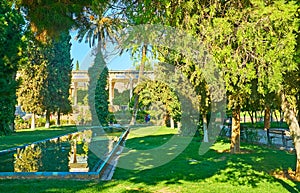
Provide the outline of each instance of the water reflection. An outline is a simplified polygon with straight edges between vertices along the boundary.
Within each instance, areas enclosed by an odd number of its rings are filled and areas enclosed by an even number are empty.
[[[13,172],[25,172],[48,171],[56,172],[57,171],[83,172],[87,172],[92,170],[96,163],[99,163],[99,158],[104,160],[112,149],[118,140],[117,136],[110,137],[102,134],[101,136],[95,136],[96,133],[91,130],[86,130],[57,138],[37,144],[33,144],[24,148],[17,150],[13,156]],[[7,161],[7,167],[4,166],[5,170],[0,167],[0,172],[6,172],[7,168],[12,168]]]
[[[70,142],[71,148],[69,154],[69,171],[72,172],[87,172],[89,171],[88,162],[88,155],[89,145],[91,141],[92,135],[92,131],[90,130],[86,130],[81,133],[77,133],[71,136],[71,138]]]
[[[17,149],[17,153],[15,154],[14,155],[15,159],[14,166],[14,171],[17,172],[37,172],[41,164],[40,162],[41,154],[42,151],[41,151],[40,147],[37,146],[33,144],[22,149]]]

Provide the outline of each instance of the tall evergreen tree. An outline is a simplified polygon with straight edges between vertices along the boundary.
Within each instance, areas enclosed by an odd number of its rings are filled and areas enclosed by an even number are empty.
[[[79,61],[77,59],[76,64],[76,68],[74,69],[78,71],[80,69],[79,65]]]
[[[107,83],[108,71],[102,52],[105,48],[108,40],[114,41],[114,37],[113,34],[119,26],[118,23],[119,20],[109,16],[108,11],[109,6],[108,2],[104,1],[95,1],[89,13],[87,14],[88,18],[86,24],[79,27],[78,38],[81,42],[85,37],[85,42],[88,42],[91,47],[96,46],[95,52],[96,58],[95,56],[94,64],[88,70],[90,79],[89,86],[88,96],[88,100],[92,116],[92,124],[95,125],[100,125],[98,124],[106,125],[108,118],[108,96],[106,88]]]
[[[17,89],[16,75],[20,58],[20,49],[22,33],[22,26],[24,23],[22,16],[13,8],[9,5],[7,1],[1,1],[0,4],[0,68],[0,134],[6,134],[10,133],[13,128],[14,117],[16,101],[16,87]]]
[[[90,79],[89,83],[88,96],[88,102],[90,109],[92,117],[92,125],[107,125],[108,121],[108,93],[107,86],[108,70],[101,51],[100,46],[98,46],[98,50],[96,51],[96,55],[93,66],[91,66],[88,70],[89,77]]]
[[[71,45],[70,41],[71,37],[68,33],[61,33],[59,37],[50,41],[47,46],[47,50],[46,56],[48,59],[47,71],[48,71],[44,96],[45,96],[44,103],[46,110],[47,128],[49,125],[49,118],[50,112],[57,112],[57,125],[60,125],[60,113],[67,113],[71,111],[71,104],[69,98],[69,93],[71,82],[71,72],[73,67],[70,53]]]

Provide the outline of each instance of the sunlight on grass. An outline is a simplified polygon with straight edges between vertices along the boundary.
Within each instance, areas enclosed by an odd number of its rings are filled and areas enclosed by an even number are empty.
[[[129,134],[128,139],[137,138],[148,136],[156,136],[168,134],[178,134],[178,130],[176,129],[172,129],[167,127],[159,126],[147,126],[143,127],[135,128],[131,129]]]
[[[48,128],[42,127],[37,127],[39,128],[31,129],[27,129],[17,130],[16,133],[32,132],[39,131],[60,131],[65,130],[64,127],[52,127]]]
[[[230,148],[230,143],[226,143],[222,141],[219,142],[215,143],[214,143],[210,149],[215,150],[221,152],[227,150],[231,149]]]
[[[188,146],[171,160],[162,165],[151,168],[156,161],[161,161],[167,158],[186,142],[186,138],[176,135],[178,130],[162,127],[156,128],[152,126],[138,129],[133,129],[137,132],[131,133],[126,142],[127,151],[124,151],[121,155],[118,166],[124,163],[136,168],[135,170],[118,167],[116,169],[112,181],[78,181],[70,180],[66,181],[56,180],[0,180],[0,192],[71,192],[90,193],[103,192],[107,193],[124,192],[161,192],[165,193],[182,192],[190,193],[199,192],[223,192],[272,193],[299,192],[300,188],[300,183],[289,180],[278,179],[271,175],[271,171],[278,169],[286,169],[295,166],[295,155],[287,152],[274,149],[263,146],[242,143],[242,149],[249,150],[244,154],[233,155],[223,150],[228,150],[230,146],[229,141],[220,140],[215,143],[208,152],[203,155],[199,155],[200,140],[196,137],[190,142]],[[171,137],[178,137],[177,143],[170,146],[163,146]],[[162,148],[155,150],[156,156],[148,152],[140,151],[140,149],[145,150],[156,148],[162,146]]]
[[[46,128],[42,127],[34,129],[35,130],[29,129],[19,130],[12,134],[7,136],[0,136],[0,150],[6,149],[31,143],[37,141],[46,139],[73,132],[77,131],[77,128],[74,126],[63,126],[59,127],[54,127]]]

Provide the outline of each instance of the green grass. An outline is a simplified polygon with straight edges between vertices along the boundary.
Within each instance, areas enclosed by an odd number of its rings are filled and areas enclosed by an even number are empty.
[[[250,192],[267,192],[299,192],[300,188],[300,183],[287,180],[278,179],[269,174],[272,170],[294,168],[295,164],[295,154],[262,146],[246,144],[242,144],[242,149],[247,153],[235,155],[223,151],[229,148],[229,143],[225,140],[220,140],[212,146],[208,152],[203,155],[199,155],[199,148],[201,144],[197,138],[192,139],[188,145],[184,150],[180,150],[180,146],[187,144],[188,138],[183,138],[176,135],[176,130],[167,128],[147,127],[149,128],[133,129],[126,143],[126,148],[120,158],[119,163],[114,175],[113,180],[107,182],[95,181],[53,180],[0,180],[0,192],[80,192],[84,193],[97,192],[167,192]],[[152,166],[175,155],[176,151],[182,151],[165,164],[152,168]],[[134,170],[126,170],[124,166],[134,168]],[[176,143],[168,143],[175,139]],[[155,153],[158,157],[154,157]]]
[[[241,123],[241,127],[242,126],[250,128],[254,128],[252,127],[259,129],[263,129],[264,127],[264,122],[259,122],[253,124],[253,126],[251,122],[247,122],[245,123]],[[286,128],[287,130],[288,126],[286,122],[281,123],[281,124],[278,122],[271,122],[270,124],[270,128]]]
[[[53,137],[77,131],[77,128],[74,126],[62,126],[60,127],[52,127],[48,129],[47,129],[43,127],[37,128],[33,130],[29,129],[19,130],[12,134],[7,136],[0,136],[0,150],[6,149],[14,147],[19,146],[37,141]]]

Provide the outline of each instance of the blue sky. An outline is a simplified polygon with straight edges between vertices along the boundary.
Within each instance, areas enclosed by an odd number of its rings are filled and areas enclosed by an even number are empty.
[[[72,45],[71,50],[71,56],[73,59],[74,69],[75,67],[76,62],[78,59],[80,66],[80,70],[87,70],[89,67],[93,62],[93,58],[91,54],[92,49],[90,48],[88,44],[84,43],[85,42],[80,43],[76,41],[74,37],[75,33],[71,33],[72,37],[71,41]],[[120,56],[117,54],[115,54],[108,59],[107,60],[107,65],[110,70],[124,70],[132,68],[133,61],[132,61],[130,56],[129,53],[125,52]]]

